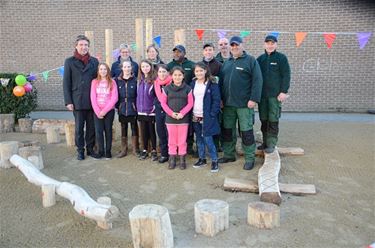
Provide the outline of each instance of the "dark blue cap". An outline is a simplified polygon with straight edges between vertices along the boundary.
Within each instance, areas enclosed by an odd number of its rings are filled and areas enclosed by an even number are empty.
[[[232,45],[234,43],[238,45],[242,43],[243,43],[243,41],[241,37],[237,36],[233,36],[230,40],[230,45]]]
[[[277,42],[277,37],[273,35],[267,35],[265,39],[265,43],[266,42],[270,41]]]
[[[185,47],[182,45],[176,45],[173,49],[172,51],[178,50],[183,53],[186,53]]]

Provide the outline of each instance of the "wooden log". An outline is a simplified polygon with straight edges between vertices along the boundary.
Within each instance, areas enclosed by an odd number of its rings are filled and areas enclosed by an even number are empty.
[[[0,114],[0,133],[4,133],[13,132],[14,128],[15,120],[15,115],[13,114]]]
[[[18,142],[16,141],[7,141],[3,142],[0,142],[0,168],[11,168],[12,164],[11,165],[10,159],[12,156],[13,155],[18,153]]]
[[[106,59],[105,60],[108,66],[112,65],[113,58],[112,54],[113,48],[113,30],[111,29],[105,29],[105,55]]]
[[[224,181],[223,189],[227,191],[238,191],[243,192],[258,193],[259,191],[258,183],[256,181],[252,180],[238,179],[230,178],[226,177]]]
[[[248,213],[247,220],[248,224],[256,227],[262,229],[271,229],[275,227],[279,227],[280,225],[280,209],[277,205],[269,203],[261,202],[254,202],[248,204]]]
[[[162,247],[168,248],[174,246],[173,239],[173,234],[169,214],[167,208],[159,205],[151,204],[146,204],[142,205],[138,205],[132,209],[129,215],[133,244],[134,248],[143,248]]]
[[[41,147],[35,146],[29,146],[27,147],[19,148],[19,152],[18,152],[21,157],[28,160],[33,163],[34,166],[39,170],[44,168],[43,156],[42,155]]]
[[[210,199],[204,199],[199,201],[195,205],[194,211],[195,223],[195,231],[206,236],[212,237],[221,231],[223,231],[229,228],[229,205],[225,201]]]
[[[153,19],[151,18],[146,18],[145,27],[145,45],[146,47],[153,44],[153,39],[152,35],[153,31]]]
[[[75,123],[67,123],[64,125],[65,135],[66,143],[68,147],[74,147],[75,145]]]
[[[185,33],[185,29],[178,29],[174,31],[174,45],[184,45],[184,47],[186,42]]]
[[[280,155],[287,156],[299,156],[304,155],[304,149],[297,147],[277,147],[277,149]],[[256,156],[264,156],[264,154],[263,150],[258,150],[257,148],[256,152]]]
[[[136,59],[139,63],[144,57],[144,38],[143,31],[144,33],[143,23],[143,19],[141,18],[137,18],[136,17],[135,22],[136,46]]]
[[[18,118],[19,131],[25,133],[30,133],[32,132],[32,128],[33,120],[30,118],[20,118],[19,120]]]
[[[73,206],[74,210],[81,215],[96,221],[105,221],[109,222],[118,217],[118,208],[112,205],[108,206],[98,203],[89,196],[85,190],[78,186],[70,183],[64,182],[60,182],[45,175],[37,169],[28,161],[18,155],[13,155],[10,159],[11,163],[15,166],[24,174],[28,181],[38,186],[41,186],[45,184],[51,184],[55,185],[56,191],[57,194],[69,200]]]
[[[273,153],[265,153],[265,160],[263,166],[259,169],[258,176],[259,193],[261,201],[265,202],[272,203],[279,205],[281,202],[281,196],[279,188],[278,179],[281,164],[279,155],[276,149]]]
[[[110,222],[102,221],[98,221],[97,224],[98,227],[102,229],[107,230],[112,229],[112,223]],[[105,196],[103,197],[99,197],[97,200],[98,203],[101,204],[108,206],[111,206],[111,198]]]
[[[43,207],[50,207],[56,204],[55,191],[55,185],[53,184],[45,184],[41,186],[42,192],[42,201]]]
[[[59,128],[57,127],[53,127],[53,126],[51,127],[47,127],[46,131],[47,139],[47,143],[50,144],[59,143],[61,142],[61,138],[59,132]]]
[[[305,195],[316,194],[316,190],[315,185],[311,184],[289,184],[279,183],[279,187],[281,192],[288,193],[295,195]]]
[[[18,143],[18,147],[20,148],[25,147],[36,146],[40,146],[40,145],[39,141],[33,140],[34,141],[27,140],[25,141],[19,141]]]
[[[67,123],[74,123],[74,121],[72,120],[67,120],[49,119],[38,119],[33,122],[32,132],[35,133],[46,133],[46,129],[51,126],[59,128],[60,134],[64,134],[65,130],[64,129],[64,125]]]

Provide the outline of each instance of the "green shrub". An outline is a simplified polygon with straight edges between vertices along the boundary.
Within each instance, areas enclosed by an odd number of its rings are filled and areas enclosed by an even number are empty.
[[[16,86],[15,77],[20,74],[16,73],[0,73],[0,78],[8,78],[10,79],[7,86],[4,87],[1,83],[0,86],[0,114],[5,114],[14,113],[16,121],[20,118],[28,117],[31,111],[35,110],[37,106],[37,90],[32,82],[33,87],[32,91],[27,93],[21,97],[16,97],[13,93],[13,88]]]

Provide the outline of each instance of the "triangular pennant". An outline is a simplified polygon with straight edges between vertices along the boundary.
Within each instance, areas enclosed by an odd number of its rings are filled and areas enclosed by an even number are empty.
[[[42,75],[46,84],[47,80],[48,82],[49,72],[49,71],[46,71],[42,72]]]
[[[227,32],[224,30],[217,30],[217,34],[219,39],[225,38]]]
[[[58,71],[61,76],[63,77],[64,73],[64,66],[60,66],[62,67],[59,67]]]
[[[336,37],[336,34],[332,33],[325,33],[327,34],[323,34],[324,38],[328,48],[331,48],[334,41]]]
[[[154,36],[153,40],[156,45],[160,48],[161,46],[161,36],[160,35],[155,37]]]
[[[246,31],[242,30],[244,31],[240,31],[240,36],[241,38],[245,38],[250,35],[251,32],[250,31]]]
[[[30,81],[28,82],[33,81],[37,80],[37,78],[35,74],[31,73],[27,76],[27,81]]]
[[[371,32],[360,32],[362,33],[357,33],[357,37],[359,44],[360,49],[363,49],[365,47],[369,40],[372,34]]]
[[[120,49],[119,48],[112,51],[112,57],[116,59],[120,56]]]
[[[195,31],[198,38],[198,40],[202,40],[203,35],[205,30],[201,29],[196,29]]]
[[[137,49],[137,44],[136,43],[132,43],[131,45],[131,49],[134,51],[138,50]]]
[[[302,43],[307,35],[307,32],[296,32],[295,35],[296,42],[296,46],[299,47]]]
[[[277,39],[280,33],[277,31],[272,31],[274,32],[270,32],[269,35],[275,36]]]

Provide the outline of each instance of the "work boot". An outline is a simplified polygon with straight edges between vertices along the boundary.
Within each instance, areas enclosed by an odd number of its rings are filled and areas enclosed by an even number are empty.
[[[176,165],[176,155],[170,155],[169,158],[169,164],[168,169],[175,169]]]
[[[218,162],[219,163],[225,163],[234,162],[237,160],[234,158],[229,158],[223,157],[219,159]]]
[[[179,168],[182,170],[186,169],[186,155],[180,155],[179,157],[180,159],[179,164]]]
[[[121,149],[120,153],[115,157],[120,158],[127,156],[128,148],[128,137],[122,137],[121,140]]]
[[[264,151],[264,152],[270,154],[268,153],[273,153],[275,149],[274,147],[267,147]]]
[[[132,136],[132,142],[133,150],[133,154],[138,157],[140,157],[141,153],[140,155],[139,143],[139,139],[138,136]]]
[[[265,144],[266,143],[263,143],[256,148],[259,150],[265,150],[267,148]]]
[[[249,170],[253,169],[255,162],[253,161],[249,162],[245,162],[245,163],[243,167],[244,170]]]

